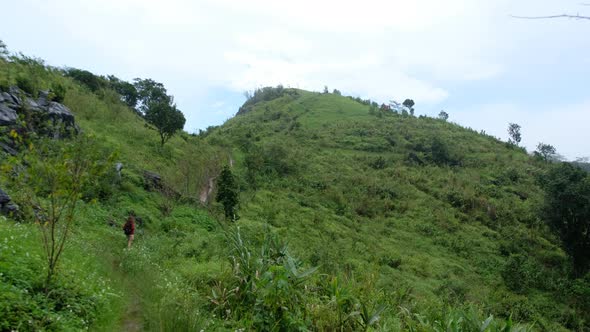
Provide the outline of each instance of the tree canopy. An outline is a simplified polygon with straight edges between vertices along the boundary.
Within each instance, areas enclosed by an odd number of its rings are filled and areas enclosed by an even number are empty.
[[[535,151],[535,155],[541,157],[544,161],[548,161],[557,154],[556,153],[556,148],[549,144],[547,144],[540,142],[537,146],[537,150]]]
[[[521,131],[520,133],[521,126],[515,123],[510,123],[508,128],[508,132],[510,137],[509,142],[512,144],[517,145],[520,143],[521,139]]]
[[[135,79],[135,88],[137,91],[138,100],[139,104],[138,108],[138,112],[143,115],[147,122],[156,127],[161,139],[161,145],[164,145],[175,133],[183,128],[186,120],[183,114],[176,106],[173,102],[173,97],[168,94],[163,84],[154,81],[150,79]]]
[[[237,181],[230,168],[226,165],[223,169],[217,181],[218,186],[218,190],[216,200],[222,204],[224,208],[224,213],[226,218],[230,220],[234,221],[238,219],[237,212],[237,207],[239,200],[239,196],[238,185]]]
[[[552,229],[560,236],[565,250],[572,259],[575,272],[580,275],[589,270],[590,266],[590,179],[587,172],[568,163],[562,163],[550,170],[541,181],[546,193],[545,204],[543,211],[543,215]]]

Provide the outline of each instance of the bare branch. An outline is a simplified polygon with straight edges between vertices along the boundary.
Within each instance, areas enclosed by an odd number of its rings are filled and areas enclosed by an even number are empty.
[[[582,16],[578,14],[574,15],[564,14],[560,14],[562,15],[539,16],[520,16],[510,15],[511,17],[521,19],[546,19],[561,18],[578,19],[583,19],[590,20],[590,16]]]

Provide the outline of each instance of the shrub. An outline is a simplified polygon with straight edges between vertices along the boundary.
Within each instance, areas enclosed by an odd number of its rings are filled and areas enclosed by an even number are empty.
[[[383,169],[387,166],[387,162],[381,155],[374,160],[369,163],[369,166],[374,169],[378,170]]]
[[[96,92],[104,86],[104,82],[97,76],[87,70],[83,70],[72,68],[66,70],[66,76],[70,77],[89,88],[91,92]]]
[[[52,86],[51,90],[50,99],[55,102],[61,103],[64,101],[66,93],[66,89],[62,84],[58,83],[54,83]]]
[[[531,258],[518,254],[513,254],[508,259],[502,272],[502,276],[507,287],[511,290],[517,293],[523,293],[536,286],[538,282],[544,278],[541,270],[538,264]]]
[[[21,75],[16,77],[16,82],[17,86],[22,90],[28,94],[32,96],[36,96],[38,92],[38,88],[34,80],[27,76]]]

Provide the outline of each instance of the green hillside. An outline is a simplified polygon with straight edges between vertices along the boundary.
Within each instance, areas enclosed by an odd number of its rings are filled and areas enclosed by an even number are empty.
[[[180,132],[162,147],[159,136],[102,77],[96,90],[70,76],[66,70],[48,67],[35,58],[0,59],[0,86],[3,91],[12,86],[33,86],[30,93],[62,86],[66,93],[63,102],[74,114],[81,131],[77,138],[53,140],[2,126],[2,141],[20,146],[19,155],[2,154],[0,185],[21,208],[21,216],[0,216],[0,330],[133,330],[164,331],[256,330],[505,331],[534,330],[588,330],[590,283],[588,274],[573,276],[570,259],[541,216],[546,196],[538,181],[553,166],[527,155],[525,150],[443,120],[385,112],[370,103],[345,96],[269,87],[250,97],[235,118],[196,136]],[[39,169],[41,175],[57,171],[73,157],[68,152],[88,140],[83,151],[104,172],[84,183],[73,216],[73,227],[53,281],[48,288],[40,225],[35,223],[40,213],[30,199],[34,181],[17,175]],[[224,219],[223,209],[213,193],[205,205],[200,200],[201,192],[216,179],[224,165],[230,165],[239,187],[238,220]],[[120,226],[131,211],[142,219],[132,249],[125,250],[126,240]],[[161,174],[162,186],[152,186],[144,171]],[[34,191],[42,204],[50,204],[49,188]],[[120,179],[115,171],[115,162],[123,165]]]

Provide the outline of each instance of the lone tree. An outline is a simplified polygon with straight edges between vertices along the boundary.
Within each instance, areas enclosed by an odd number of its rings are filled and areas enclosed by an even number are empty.
[[[402,104],[409,109],[410,114],[413,115],[414,115],[414,110],[413,106],[415,105],[414,101],[411,99],[406,99]]]
[[[218,189],[216,200],[222,204],[224,208],[224,213],[226,218],[232,221],[236,221],[239,218],[237,214],[237,206],[239,202],[239,190],[237,181],[230,168],[226,165],[223,169],[217,181]]]
[[[537,150],[535,151],[535,155],[541,157],[545,161],[549,161],[556,153],[556,148],[551,145],[540,142],[537,146]]]
[[[137,109],[138,113],[142,114],[148,123],[156,127],[161,139],[161,145],[163,146],[177,131],[182,130],[186,121],[183,113],[179,110],[173,102],[173,97],[167,94],[163,84],[154,81],[150,79],[135,79],[135,86],[137,93],[139,105]]]
[[[508,133],[510,137],[509,139],[509,143],[513,144],[518,146],[521,140],[521,134],[520,132],[521,126],[515,123],[510,123],[508,129]]]
[[[447,121],[449,117],[449,114],[443,110],[441,110],[438,116],[438,118],[444,121]]]
[[[579,276],[590,270],[590,178],[587,172],[568,163],[562,163],[551,169],[541,181],[546,194],[544,207],[542,213],[548,224],[560,237],[563,247],[572,260],[575,274]]]
[[[182,112],[175,107],[177,106],[164,103],[152,103],[146,111],[145,118],[148,122],[156,127],[161,139],[161,145],[163,146],[177,131],[182,130],[186,121]]]

